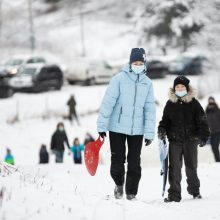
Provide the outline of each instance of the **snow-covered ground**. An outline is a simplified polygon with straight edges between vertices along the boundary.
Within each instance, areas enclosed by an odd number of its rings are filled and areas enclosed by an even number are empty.
[[[138,197],[138,201],[116,200],[112,198],[113,188],[114,186],[110,177],[108,167],[104,166],[100,166],[95,177],[90,177],[84,166],[74,166],[70,164],[60,164],[62,165],[52,164],[54,165],[21,166],[18,171],[6,177],[1,177],[0,187],[4,186],[3,201],[0,200],[0,219],[9,220],[18,220],[29,219],[34,220],[45,219],[58,220],[63,219],[70,220],[113,220],[143,220],[148,219],[163,220],[186,220],[184,219],[192,220],[196,219],[205,220],[220,219],[220,213],[219,205],[220,197],[220,179],[219,164],[200,164],[199,171],[199,175],[201,183],[201,192],[203,196],[203,200],[193,200],[191,196],[187,194],[186,189],[185,175],[183,175],[182,188],[182,199],[181,203],[165,204],[161,196],[161,185],[160,168],[143,168]]]
[[[67,114],[66,102],[71,94],[75,94],[78,103],[77,108],[80,115],[81,126],[71,125],[68,120],[64,120],[66,129],[70,142],[77,136],[82,142],[87,131],[97,138],[96,126],[97,111],[107,86],[105,85],[87,87],[78,85],[72,86],[66,85],[59,91],[53,91],[37,94],[16,93],[12,98],[0,100],[0,159],[4,158],[6,146],[11,148],[18,170],[4,177],[0,175],[0,191],[3,187],[3,202],[0,195],[0,219],[10,220],[19,219],[61,219],[61,218],[78,220],[121,219],[141,219],[152,218],[156,220],[165,219],[219,219],[220,213],[218,208],[220,197],[220,183],[219,164],[215,164],[209,145],[199,149],[199,176],[201,180],[201,192],[204,199],[197,201],[193,200],[186,192],[185,176],[183,176],[183,201],[179,204],[164,204],[161,195],[161,186],[162,180],[159,174],[160,168],[157,139],[148,147],[143,147],[142,154],[142,161],[143,173],[138,196],[139,201],[131,202],[125,200],[117,201],[111,198],[114,186],[109,174],[110,154],[108,139],[101,150],[102,163],[99,168],[95,177],[89,176],[84,165],[80,166],[73,165],[72,156],[65,154],[64,164],[54,164],[54,155],[50,155],[50,164],[44,166],[38,165],[38,155],[40,144],[45,143],[49,148],[51,136],[55,129],[58,122],[63,120],[63,116]],[[157,108],[157,124],[161,117],[163,108],[167,100],[168,89],[172,84],[175,76],[167,76],[166,78],[153,81],[156,99],[158,103]],[[189,77],[192,85],[197,89],[199,80],[198,76]],[[12,123],[16,115],[16,106],[18,106],[19,121]],[[201,101],[204,108],[207,103],[207,97]],[[217,92],[214,96],[220,103],[220,96]],[[108,194],[110,199],[106,200]]]

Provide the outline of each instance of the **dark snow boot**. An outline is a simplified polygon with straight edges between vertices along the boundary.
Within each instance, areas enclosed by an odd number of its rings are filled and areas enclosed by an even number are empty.
[[[165,203],[176,202],[180,202],[180,200],[175,200],[169,197],[167,198],[165,198],[164,201]]]
[[[200,193],[196,194],[193,194],[193,199],[202,199],[202,195],[201,197]]]
[[[122,199],[123,195],[123,185],[121,186],[116,185],[114,191],[114,197],[117,199]]]
[[[132,201],[133,199],[133,201],[136,200],[136,196],[133,194],[128,194],[127,196],[127,200],[128,200]]]

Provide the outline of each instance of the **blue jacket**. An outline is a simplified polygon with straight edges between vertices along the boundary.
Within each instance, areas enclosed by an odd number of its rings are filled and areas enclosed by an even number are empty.
[[[75,159],[81,159],[82,157],[81,152],[84,151],[84,145],[80,144],[82,145],[77,146],[73,146],[70,148],[72,152]]]
[[[144,135],[146,139],[153,140],[155,135],[155,122],[156,112],[154,96],[153,92],[153,88],[151,80],[146,76],[144,72],[140,74],[136,74],[132,71],[130,69],[129,65],[127,64],[120,73],[114,76],[111,80],[103,99],[100,110],[98,118],[97,123],[98,132],[103,132],[110,131],[124,134],[129,135]]]

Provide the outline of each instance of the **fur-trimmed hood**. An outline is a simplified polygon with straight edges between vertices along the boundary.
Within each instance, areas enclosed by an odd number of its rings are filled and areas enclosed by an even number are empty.
[[[169,96],[169,100],[174,103],[177,103],[180,98],[183,102],[184,102],[188,103],[192,101],[196,94],[195,89],[191,86],[189,86],[189,90],[187,95],[181,98],[177,97],[175,94],[175,92],[173,88],[170,88],[168,95]]]

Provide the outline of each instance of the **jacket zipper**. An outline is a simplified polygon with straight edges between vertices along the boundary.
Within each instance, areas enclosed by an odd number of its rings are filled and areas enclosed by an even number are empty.
[[[119,119],[118,117],[118,123],[120,123],[120,121],[122,113],[122,106],[120,109]]]
[[[132,123],[131,134],[133,134],[134,121],[135,109],[136,100],[137,90],[137,83],[139,80],[139,73],[138,76],[135,82],[135,93],[133,107],[134,107],[133,112],[132,119]]]

